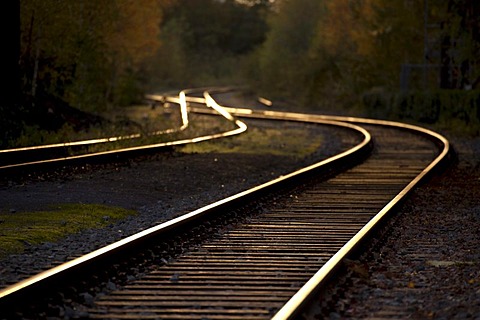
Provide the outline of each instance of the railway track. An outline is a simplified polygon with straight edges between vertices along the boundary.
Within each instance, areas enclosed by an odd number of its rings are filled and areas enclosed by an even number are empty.
[[[183,90],[177,95],[146,95],[146,100],[161,104],[168,103],[178,105],[178,113],[181,120],[177,127],[145,133],[135,133],[119,136],[104,137],[60,143],[0,150],[0,173],[5,174],[15,174],[27,169],[37,170],[48,166],[55,167],[64,164],[68,165],[77,164],[82,164],[88,161],[97,161],[105,158],[110,159],[124,155],[137,154],[154,150],[226,137],[244,132],[246,128],[245,124],[239,121],[228,118],[223,121],[234,124],[230,128],[215,132],[187,134],[182,137],[176,137],[171,135],[185,133],[189,127],[191,123],[187,109],[187,103],[194,103],[195,99],[191,97],[187,98],[187,94],[194,94],[196,90]],[[94,151],[101,148],[101,151]],[[166,138],[161,138],[170,135]]]
[[[11,315],[21,315],[27,318],[35,314],[62,316],[54,313],[69,303],[74,316],[113,319],[285,319],[301,317],[303,306],[330,281],[345,259],[354,256],[377,228],[414,187],[445,159],[449,151],[448,141],[437,134],[417,127],[382,121],[233,108],[225,108],[229,113],[241,117],[264,118],[279,121],[302,121],[347,127],[363,137],[362,142],[350,150],[265,184],[233,196],[141,233],[0,291],[0,306],[11,309]],[[120,286],[112,286],[93,300],[92,278],[106,282],[121,278],[116,272],[130,272],[140,260],[142,275],[132,275]],[[204,102],[213,109],[219,107],[207,92],[203,98],[195,97],[197,103]],[[36,295],[47,288],[54,291],[51,298],[41,299]],[[82,289],[72,289],[72,283],[66,287],[61,283],[73,278]],[[211,113],[210,109],[190,107],[190,112]],[[99,268],[113,264],[117,266],[107,274]],[[79,297],[79,292],[92,291],[92,298]],[[32,306],[31,302],[21,302],[26,298],[38,300],[40,305]],[[218,111],[231,120],[237,120],[223,111]],[[134,263],[127,261],[133,256]]]

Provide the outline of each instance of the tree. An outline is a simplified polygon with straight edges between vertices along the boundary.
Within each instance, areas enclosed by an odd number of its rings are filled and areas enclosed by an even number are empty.
[[[306,97],[306,103],[313,102],[317,104],[337,102],[339,98],[348,103],[358,99],[361,94],[373,88],[393,89],[399,86],[399,74],[403,63],[419,63],[423,61],[423,0],[362,0],[358,1],[340,0],[326,0],[322,1],[306,0],[282,0],[278,4],[276,13],[270,21],[270,31],[260,54],[260,65],[262,70],[264,87],[274,88],[275,92],[285,95],[293,95]]]
[[[478,65],[480,61],[480,2],[472,0],[449,0],[448,3],[444,20],[442,24],[441,71],[441,87],[447,89],[470,89],[480,87],[480,69]]]
[[[9,1],[4,1],[0,11],[2,24],[1,30],[3,42],[3,48],[8,49],[3,51],[2,59],[1,59],[2,94],[0,94],[0,106],[8,108],[13,108],[19,104],[20,100],[20,81],[19,64],[20,42],[20,0],[7,0]]]
[[[0,68],[1,72],[0,113],[0,147],[5,147],[11,137],[16,135],[20,129],[19,121],[21,110],[20,79],[19,59],[20,45],[20,4],[19,0],[10,0],[2,2],[0,18],[2,22],[0,30],[4,48]]]
[[[158,52],[156,74],[161,75],[158,79],[158,86],[180,86],[217,84],[225,78],[231,83],[237,81],[246,57],[250,54],[264,41],[267,27],[264,17],[267,6],[265,1],[242,3],[232,0],[219,1],[215,0],[175,0],[172,6],[166,8],[161,30],[161,39],[165,46],[165,51]]]
[[[69,1],[47,0],[31,0],[22,2],[22,60],[25,91],[34,97],[41,91],[61,98],[73,105],[86,110],[92,110],[130,102],[139,96],[143,62],[159,48],[159,27],[162,15],[160,4],[167,0],[143,0],[140,6],[138,1],[129,0]],[[129,91],[126,85],[139,88],[133,96],[126,99],[124,93]]]
[[[353,77],[353,85],[350,89],[362,91],[371,87],[383,87],[394,88],[398,87],[398,76],[402,63],[418,63],[422,61],[423,51],[423,19],[422,12],[423,2],[418,0],[405,1],[367,0],[352,2],[344,0],[337,1],[329,0],[327,4],[328,15],[319,28],[317,46],[321,46],[322,50],[344,62],[344,66],[341,72],[344,76]]]
[[[260,79],[267,93],[281,95],[282,93],[288,95],[294,92],[301,96],[299,93],[304,92],[303,88],[310,80],[311,73],[310,65],[311,61],[308,52],[317,27],[318,22],[322,14],[322,3],[318,1],[306,0],[299,0],[295,1],[285,0],[277,4],[276,11],[272,13],[269,22],[270,30],[259,54],[259,59]]]

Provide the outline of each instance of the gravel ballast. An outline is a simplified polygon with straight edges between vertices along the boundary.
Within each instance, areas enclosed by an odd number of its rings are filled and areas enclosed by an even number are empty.
[[[0,261],[0,286],[4,287],[9,284],[20,280],[31,274],[89,252],[172,218],[189,212],[231,195],[248,189],[277,177],[314,163],[354,145],[358,141],[359,135],[352,137],[350,131],[324,126],[312,125],[307,127],[297,124],[280,124],[280,126],[306,130],[311,139],[319,139],[324,142],[314,153],[300,159],[294,155],[288,156],[288,148],[293,146],[275,141],[270,142],[284,149],[279,155],[268,153],[250,153],[230,152],[186,153],[175,151],[167,151],[152,155],[138,157],[124,162],[100,165],[87,165],[80,168],[64,169],[59,171],[2,181],[0,188],[0,210],[14,214],[18,212],[45,209],[57,203],[96,203],[136,210],[138,214],[116,223],[110,224],[107,228],[86,230],[80,233],[70,235],[61,241],[26,247],[23,253],[11,255]],[[249,121],[250,127],[268,128],[274,126],[278,127],[280,123]],[[233,137],[217,143],[227,143],[232,150],[238,140]]]
[[[417,188],[382,230],[382,236],[374,240],[369,247],[371,251],[363,255],[357,260],[346,262],[346,274],[339,278],[340,285],[332,284],[326,295],[318,298],[312,303],[307,318],[326,319],[480,319],[480,138],[461,138],[446,133],[457,154],[457,159],[444,170],[434,175],[429,181]]]
[[[458,161],[419,187],[399,210],[397,217],[387,224],[388,229],[374,253],[364,256],[356,263],[364,272],[352,272],[350,281],[355,287],[343,286],[337,289],[338,294],[333,301],[333,307],[321,317],[336,319],[397,318],[430,319],[480,319],[480,201],[480,138],[460,138],[446,133],[458,155]],[[327,143],[313,155],[303,159],[283,155],[230,153],[204,153],[192,154],[170,151],[111,165],[87,166],[71,171],[67,170],[60,173],[0,182],[0,209],[11,213],[43,208],[56,203],[99,203],[137,210],[139,214],[102,229],[87,230],[67,237],[58,242],[27,247],[23,253],[12,255],[0,261],[0,283],[1,287],[74,256],[88,252],[173,217],[193,210],[324,158],[354,143],[345,132],[322,127],[311,131],[313,136],[322,137]],[[320,317],[314,311],[311,318]]]

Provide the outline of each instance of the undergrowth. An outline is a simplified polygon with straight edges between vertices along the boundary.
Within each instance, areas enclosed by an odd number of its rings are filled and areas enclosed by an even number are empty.
[[[95,204],[62,204],[53,206],[51,210],[31,212],[0,212],[0,259],[10,254],[20,253],[28,246],[36,245],[47,242],[54,242],[69,234],[76,233],[86,229],[97,228],[101,228],[130,215],[136,214],[135,211],[122,208]]]
[[[477,136],[480,132],[480,91],[476,90],[467,91],[455,90],[438,90],[436,91],[400,92],[375,92],[364,95],[362,103],[364,112],[370,117],[382,119],[397,120],[407,122],[412,122],[421,125],[427,125],[437,130],[446,130],[460,135],[471,136]]]
[[[241,134],[235,137],[235,143],[230,139],[220,139],[204,142],[200,144],[190,144],[183,147],[178,151],[189,153],[205,153],[209,152],[228,153],[259,154],[267,154],[281,156],[293,156],[298,158],[302,158],[311,154],[320,147],[323,142],[319,136],[312,139],[307,131],[299,129],[287,128],[270,128],[262,129],[249,127],[246,134]]]

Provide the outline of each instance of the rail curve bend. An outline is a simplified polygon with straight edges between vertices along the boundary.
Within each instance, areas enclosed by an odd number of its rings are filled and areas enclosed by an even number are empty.
[[[305,302],[312,298],[318,288],[328,280],[340,263],[354,251],[367,237],[381,220],[385,219],[389,212],[405,199],[406,196],[417,186],[438,166],[447,159],[451,151],[450,144],[446,138],[434,131],[421,127],[404,123],[391,121],[362,118],[339,116],[315,115],[311,114],[307,115],[299,113],[273,111],[269,110],[257,110],[242,108],[237,108],[224,106],[228,112],[239,117],[253,118],[282,119],[289,120],[312,119],[341,122],[362,125],[369,125],[399,128],[405,130],[409,130],[424,135],[436,143],[440,148],[440,153],[409,183],[360,230],[331,258],[326,262],[304,286],[278,311],[272,319],[278,320],[285,319],[291,319],[300,313],[301,309]],[[269,106],[273,105],[269,102]]]
[[[266,241],[270,238],[296,242],[296,236],[277,235],[269,229],[264,237],[249,229],[258,225],[268,225],[267,221],[274,221],[274,229],[288,230],[295,226],[312,231],[312,236],[305,231],[309,247],[299,253],[288,244],[280,244],[280,249],[263,241],[261,246],[271,250],[268,254],[289,254],[301,260],[293,262],[287,261],[286,270],[302,269],[302,277],[307,274],[299,264],[304,261],[317,265],[319,260],[314,250],[324,244],[317,238],[333,220],[353,217],[355,221],[341,230],[342,240],[327,239],[329,247],[334,253],[323,253],[320,257],[329,257],[297,288],[287,283],[283,292],[296,291],[290,296],[275,297],[277,302],[284,298],[273,314],[267,309],[260,318],[283,319],[293,319],[301,313],[302,308],[318,291],[320,287],[328,282],[341,263],[361,246],[374,231],[376,226],[387,218],[406,196],[448,157],[451,150],[448,140],[433,131],[403,123],[369,119],[296,113],[231,107],[219,104],[214,97],[220,90],[208,88],[202,90],[201,96],[189,96],[194,90],[186,90],[177,97],[167,98],[179,102],[183,111],[221,116],[237,125],[236,129],[214,136],[221,137],[242,133],[247,130],[246,124],[238,119],[251,118],[315,123],[348,129],[362,137],[357,145],[334,156],[273,180],[218,201],[167,222],[148,229],[49,270],[0,291],[0,305],[4,307],[19,297],[28,297],[64,279],[78,277],[82,272],[86,278],[96,265],[104,265],[125,260],[127,252],[132,252],[150,242],[168,238],[177,229],[192,228],[212,216],[219,215],[261,195],[268,193],[319,172],[334,167],[337,163],[364,160],[373,162],[363,167],[357,165],[314,188],[305,196],[312,207],[301,213],[305,205],[300,200],[276,211],[273,209],[260,218],[248,221],[242,230],[225,236],[234,239],[232,243],[227,243],[227,239],[214,240],[203,249],[207,253],[214,248],[233,248],[244,251],[245,261],[254,261],[253,254],[240,246],[246,246],[253,240]],[[420,146],[415,152],[404,154],[396,164],[394,157],[389,157],[397,151],[389,148],[389,141],[397,139],[391,136],[385,138],[380,135],[392,128],[398,131],[404,131],[406,135],[422,135]],[[326,207],[336,194],[329,194],[331,186],[345,186],[345,193],[359,205],[336,203],[331,207]],[[126,299],[133,304],[137,297],[130,298],[120,292],[113,302],[102,300],[101,306],[119,306]],[[377,142],[384,145],[383,155],[377,155],[373,160],[365,159]],[[162,295],[162,288],[155,284],[148,289],[156,300]],[[366,177],[365,172],[380,164],[378,171],[368,177],[369,181],[361,182],[359,177]],[[363,198],[367,193],[380,190],[382,194],[370,202]],[[389,171],[389,181],[385,182],[378,172],[385,169]],[[426,140],[438,146],[439,151],[425,148]],[[283,257],[275,256],[275,264],[284,265]],[[149,99],[161,101],[166,97],[150,95]],[[294,217],[289,210],[297,212],[298,221],[290,222]],[[246,303],[255,304],[256,292]],[[405,173],[395,173],[396,168],[404,166]],[[221,261],[224,270],[230,270],[232,266]],[[416,160],[415,165],[410,168],[407,163],[412,159]],[[101,318],[104,314],[102,310],[93,314]],[[325,220],[326,225],[317,226],[316,222]],[[199,260],[210,266],[203,255]],[[368,190],[358,191],[365,185],[370,186]],[[233,259],[235,264],[241,258],[240,254]],[[144,288],[145,284],[139,283],[137,288]],[[325,197],[312,199],[315,194]],[[241,282],[242,291],[248,286]],[[234,289],[225,285],[227,292]],[[169,268],[175,268],[174,261]],[[179,269],[185,262],[179,262]],[[270,301],[265,302],[271,309]],[[201,136],[198,141],[205,141]],[[352,212],[359,208],[360,212]],[[270,278],[275,278],[276,272]],[[295,279],[301,278],[296,274]]]

